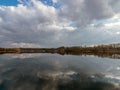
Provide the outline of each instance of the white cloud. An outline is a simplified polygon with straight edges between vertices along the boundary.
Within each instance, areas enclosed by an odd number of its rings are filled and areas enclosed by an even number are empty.
[[[20,48],[25,47],[29,47],[27,48],[34,47],[39,47],[39,48],[43,46],[41,46],[38,44],[39,45],[32,43],[11,43],[11,45],[10,43],[11,47],[22,47]]]
[[[103,25],[107,28],[115,28],[118,27],[116,28],[120,27],[120,16],[119,15],[115,15],[115,16],[109,19],[103,21]]]
[[[48,31],[49,29],[52,30],[57,30],[55,31],[60,30],[64,30],[73,31],[77,29],[76,27],[73,27],[68,24],[69,23],[63,23],[61,24],[57,23],[59,24],[54,24],[50,25],[52,24],[46,26]]]
[[[120,22],[117,22],[113,23],[108,23],[104,24],[105,26],[105,27],[109,28],[113,27],[117,27],[120,26]]]
[[[120,67],[117,67],[117,70],[120,70]]]
[[[56,30],[59,29],[64,29],[64,28],[61,24],[61,26],[58,24],[63,23],[64,25],[64,22],[59,22],[58,18],[57,17],[57,12],[55,8],[51,6],[46,6],[40,2],[36,0],[32,0],[33,4],[34,5],[30,7],[26,5],[20,4],[17,7],[13,6],[7,6],[1,7],[0,12],[1,12],[0,17],[0,33],[3,37],[2,39],[1,37],[1,42],[5,44],[6,41],[6,44],[11,41],[12,41],[11,43],[15,42],[18,43],[36,43],[44,45],[44,44],[48,43],[47,41],[51,40],[51,43],[55,42],[54,41],[55,35],[54,35]],[[67,27],[69,26],[64,26]],[[66,21],[65,23],[67,23]]]
[[[53,0],[54,3],[57,3],[59,1],[57,0]]]
[[[116,32],[116,34],[120,35],[120,32]]]
[[[56,46],[67,45],[71,45],[90,44],[103,43],[107,42],[111,42],[116,41],[114,42],[119,42],[119,38],[120,36],[118,35],[120,23],[120,19],[119,12],[115,12],[114,8],[118,8],[113,6],[112,1],[113,0],[110,0],[111,2],[108,0],[104,1],[105,0],[75,0],[77,1],[71,0],[61,0],[59,1],[61,4],[60,8],[55,8],[51,6],[47,6],[38,0],[29,0],[31,1],[25,0],[19,0],[20,4],[17,6],[0,6],[0,45],[3,46],[9,46],[14,43],[20,44],[20,45],[24,43],[28,46],[30,46],[27,44],[34,44],[46,47]],[[70,25],[70,22],[71,23],[75,22],[75,26]],[[52,1],[57,3],[57,0]],[[92,22],[95,21],[94,23]],[[110,39],[112,38],[113,40]]]

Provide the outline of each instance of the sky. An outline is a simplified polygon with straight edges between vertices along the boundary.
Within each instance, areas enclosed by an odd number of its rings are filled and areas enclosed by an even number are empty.
[[[0,47],[53,47],[66,46],[93,45],[100,44],[119,43],[120,41],[120,29],[119,31],[120,25],[120,0],[0,0]]]

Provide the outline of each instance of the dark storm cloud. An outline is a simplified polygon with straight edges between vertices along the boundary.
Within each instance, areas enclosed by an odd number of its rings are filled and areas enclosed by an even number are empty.
[[[115,13],[120,13],[120,7],[119,9],[120,1],[120,0],[109,0],[109,4],[110,4],[112,8]]]
[[[84,2],[86,11],[88,15],[91,19],[103,19],[108,18],[113,16],[114,14],[111,7],[108,2],[108,0],[85,0]]]
[[[92,20],[97,20],[109,18],[113,16],[114,14],[114,13],[108,1],[109,0],[73,0],[69,1],[65,0],[62,0],[61,2],[63,6],[61,7],[62,11],[62,14],[60,11],[60,15],[62,15],[66,18],[70,19],[76,22],[77,22],[78,26],[81,27],[90,23],[91,23]]]

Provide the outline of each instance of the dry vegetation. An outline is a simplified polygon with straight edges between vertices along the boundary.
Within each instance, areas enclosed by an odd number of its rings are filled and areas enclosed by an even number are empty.
[[[64,54],[77,55],[93,55],[103,57],[108,56],[112,56],[113,58],[115,54],[120,55],[120,44],[111,44],[107,45],[103,45],[87,46],[81,46],[67,47],[51,48],[0,48],[0,52],[1,54],[10,53],[56,53],[64,55]]]

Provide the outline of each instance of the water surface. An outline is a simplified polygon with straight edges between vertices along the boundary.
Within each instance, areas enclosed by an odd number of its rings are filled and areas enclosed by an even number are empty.
[[[120,88],[119,86],[120,82],[120,59],[103,58],[94,56],[80,56],[68,55],[48,54],[3,54],[5,55],[0,55],[0,90],[119,90]]]

